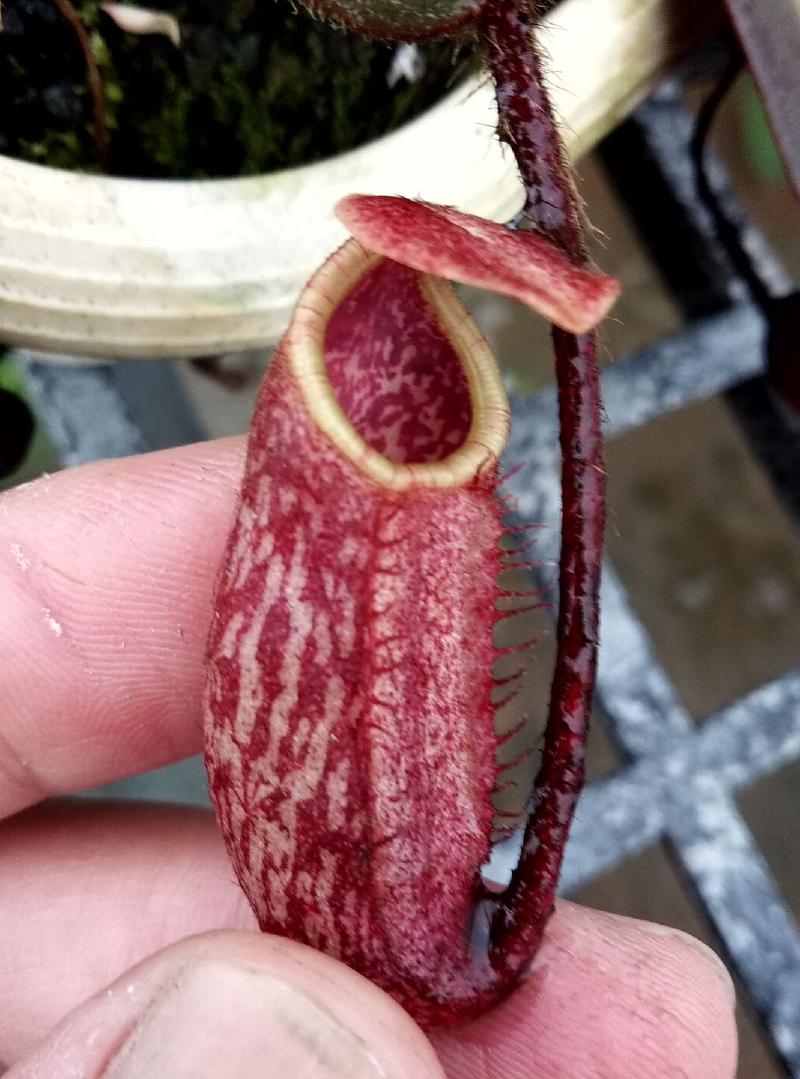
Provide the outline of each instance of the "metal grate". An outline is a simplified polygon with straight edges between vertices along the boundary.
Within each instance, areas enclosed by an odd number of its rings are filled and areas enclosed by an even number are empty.
[[[791,1076],[800,1076],[800,934],[733,799],[736,790],[800,757],[800,669],[756,691],[696,728],[653,653],[645,629],[632,610],[613,566],[606,564],[601,595],[602,626],[597,698],[612,737],[631,764],[613,777],[590,786],[584,794],[570,840],[561,888],[567,893],[664,837],[687,872],[757,1011],[762,1015]],[[604,394],[609,438],[669,411],[723,391],[760,372],[763,327],[755,310],[742,304],[721,315],[702,320],[676,338],[631,358],[604,373]],[[511,482],[522,519],[557,522],[559,497],[555,397],[549,391],[532,400],[514,400],[514,423],[509,458],[526,464]],[[558,535],[555,527],[544,531],[537,554],[545,563],[558,559]],[[553,583],[548,572],[540,585]]]
[[[584,792],[569,844],[561,889],[568,893],[663,838],[690,880],[789,1075],[800,1077],[800,932],[734,800],[736,791],[800,758],[800,668],[760,688],[696,727],[652,650],[645,628],[632,610],[613,566],[605,565],[601,597],[602,624],[597,699],[610,734],[629,764],[612,777],[595,783]],[[737,412],[757,421],[744,424],[766,463],[784,462],[774,477],[785,500],[796,507],[799,491],[790,481],[797,476],[798,443],[771,405],[762,380],[765,320],[733,273],[696,195],[690,146],[693,122],[682,106],[678,84],[668,84],[606,143],[606,162],[617,175],[635,219],[690,322],[682,332],[605,371],[603,381],[607,438],[612,439],[661,415],[717,394],[732,393]],[[509,461],[525,463],[511,481],[521,519],[557,523],[559,496],[555,394],[551,390],[532,399],[515,399]],[[743,226],[743,240],[773,292],[782,294],[788,285],[754,229]],[[558,560],[557,527],[544,531],[536,553],[546,562]],[[718,166],[710,172],[731,213],[737,213]],[[634,184],[626,183],[632,159],[638,163]],[[552,585],[552,574],[545,569],[539,586]]]
[[[634,613],[612,565],[606,565],[602,593],[602,643],[598,682],[598,705],[626,764],[614,775],[594,783],[584,793],[569,845],[562,886],[568,893],[664,838],[695,890],[790,1076],[800,1077],[800,932],[735,802],[736,791],[800,758],[800,668],[762,687],[696,727],[652,649],[645,628]],[[796,508],[800,499],[798,442],[771,407],[762,378],[764,319],[731,266],[696,195],[690,145],[693,122],[682,106],[679,85],[667,84],[604,144],[604,158],[687,319],[683,331],[604,371],[606,434],[611,439],[669,412],[714,395],[727,394],[786,502]],[[201,436],[168,365],[119,364],[105,368],[59,368],[23,358],[28,379],[65,464],[190,441]],[[508,462],[525,464],[511,481],[521,519],[556,524],[560,513],[555,396],[550,389],[534,397],[512,399],[514,419]],[[772,293],[781,295],[789,286],[756,231],[745,225],[742,238]],[[541,533],[542,585],[552,585],[552,566],[558,558],[558,532],[556,526]],[[628,184],[625,164],[637,160],[636,184]],[[724,193],[725,179],[718,167],[711,170],[715,185]],[[157,400],[160,416],[149,410]],[[728,211],[738,212],[728,196]]]

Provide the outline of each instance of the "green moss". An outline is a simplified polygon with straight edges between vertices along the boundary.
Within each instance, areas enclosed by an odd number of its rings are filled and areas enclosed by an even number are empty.
[[[75,160],[80,160],[83,150],[78,134],[74,131],[66,130],[54,130],[45,137],[38,140],[21,140],[20,145],[22,151],[19,156],[33,163],[45,164],[55,168],[68,169],[75,169]]]
[[[352,148],[393,129],[428,107],[442,94],[454,77],[452,47],[442,44],[425,47],[426,77],[413,85],[402,80],[391,90],[386,80],[395,49],[327,27],[284,2],[244,0],[175,0],[157,5],[177,17],[183,35],[179,50],[163,36],[125,34],[99,9],[96,0],[81,0],[78,10],[89,32],[105,89],[107,125],[111,135],[108,171],[115,174],[154,177],[205,177],[262,173],[313,161]],[[12,108],[0,120],[0,152],[64,167],[94,169],[94,152],[91,107],[81,55],[71,34],[51,19],[49,35],[29,29],[17,36],[17,48],[10,46],[8,34],[0,36],[0,74],[11,87]],[[44,0],[4,0],[4,11],[34,8]]]

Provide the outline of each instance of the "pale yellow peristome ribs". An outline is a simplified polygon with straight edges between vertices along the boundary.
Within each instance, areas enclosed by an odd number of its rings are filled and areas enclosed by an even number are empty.
[[[385,488],[400,491],[416,488],[450,488],[464,486],[500,458],[508,437],[510,418],[508,402],[498,366],[489,345],[447,281],[419,273],[420,290],[436,314],[438,322],[458,356],[469,387],[472,409],[472,423],[462,446],[440,461],[415,464],[394,463],[368,445],[349,421],[329,382],[324,349],[325,330],[335,309],[362,278],[382,260],[352,239],[336,252],[313,277],[299,299],[286,339],[288,361],[311,418],[332,443],[368,477]]]

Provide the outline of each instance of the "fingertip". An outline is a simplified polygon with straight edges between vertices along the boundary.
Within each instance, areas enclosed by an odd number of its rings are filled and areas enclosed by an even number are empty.
[[[688,983],[696,987],[697,995],[706,1001],[721,1013],[730,1013],[736,1004],[736,994],[734,984],[728,969],[715,951],[699,939],[684,931],[655,923],[641,922],[626,918],[625,922],[634,924],[647,942],[651,944],[654,955],[659,954],[667,966],[670,962],[680,970]]]
[[[560,925],[572,950],[578,948],[588,960],[587,985],[613,1003],[608,1013],[612,1039],[598,1038],[595,1049],[604,1054],[616,1035],[616,1049],[623,1052],[631,1068],[638,1058],[640,1074],[656,1079],[684,1073],[689,1079],[733,1079],[737,1062],[736,996],[731,976],[717,954],[700,940],[678,929],[632,918],[600,912],[564,903]]]
[[[303,946],[262,934],[222,931],[187,939],[153,956],[69,1014],[36,1051],[8,1073],[7,1079],[48,1079],[68,1074],[85,1079],[142,1079],[154,1075],[170,1075],[172,1079],[250,1075],[352,1076],[356,1079],[401,1079],[412,1074],[419,1079],[443,1079],[443,1072],[428,1041],[402,1009],[363,978],[333,960]]]
[[[537,1079],[597,1075],[662,1079],[679,1075],[692,1079],[732,1079],[736,1070],[737,1046],[733,988],[730,977],[716,956],[700,942],[677,930],[559,902],[529,977],[509,999],[467,1029],[441,1032],[432,1038],[451,1079],[473,1077],[476,1057],[483,1059],[486,1079],[510,1079],[530,1075],[531,1061],[535,1061]]]

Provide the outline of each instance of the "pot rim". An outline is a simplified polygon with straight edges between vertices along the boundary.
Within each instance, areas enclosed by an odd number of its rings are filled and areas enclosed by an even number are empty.
[[[280,338],[297,296],[311,274],[347,236],[332,214],[338,198],[351,193],[404,195],[450,205],[495,220],[510,219],[522,204],[522,192],[513,159],[495,136],[496,108],[489,82],[479,74],[466,79],[433,106],[393,132],[335,156],[290,169],[250,177],[167,181],[89,175],[0,157],[0,338],[7,345],[74,357],[161,358],[226,353],[264,347]],[[658,0],[565,0],[543,20],[541,29],[554,73],[550,90],[572,155],[577,157],[631,111],[672,64],[720,29],[722,12]]]

